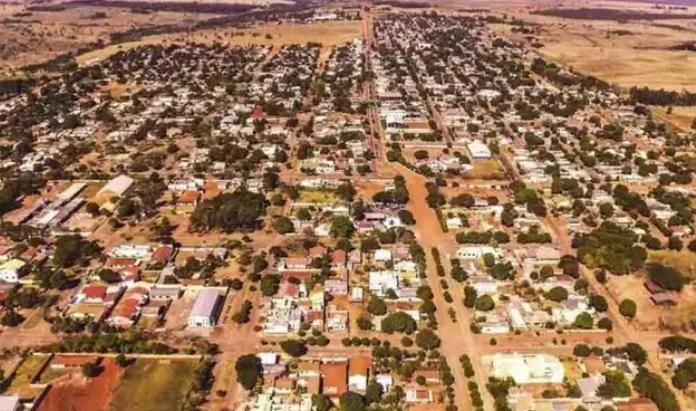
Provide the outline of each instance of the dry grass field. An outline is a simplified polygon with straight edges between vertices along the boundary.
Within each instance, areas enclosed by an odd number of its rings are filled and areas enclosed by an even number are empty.
[[[130,29],[150,27],[161,25],[186,25],[216,16],[211,14],[178,13],[172,12],[151,12],[147,14],[133,13],[127,9],[94,7],[90,6],[69,7],[62,11],[34,11],[28,12],[21,6],[0,4],[0,67],[0,78],[18,76],[17,69],[25,65],[41,63],[63,53],[74,51],[100,40],[108,43],[110,34],[124,32]]]
[[[565,66],[572,67],[575,71],[594,76],[621,87],[644,86],[674,90],[696,90],[696,53],[688,51],[677,51],[670,48],[682,43],[696,41],[696,20],[685,20],[634,21],[622,22],[603,20],[578,20],[530,14],[532,11],[548,8],[542,3],[536,3],[532,6],[522,6],[520,1],[513,7],[492,4],[491,9],[496,13],[504,13],[529,23],[536,24],[533,34],[512,33],[512,25],[497,25],[493,27],[495,33],[519,42],[538,42],[544,45],[537,52],[546,59]],[[591,4],[593,8],[605,8],[656,13],[649,4],[622,2],[599,2]],[[563,3],[564,8],[574,8],[589,7],[586,3]],[[693,9],[681,13],[694,13]]]
[[[651,110],[654,115],[659,118],[669,122],[673,125],[685,131],[692,131],[691,127],[696,116],[696,107],[673,107],[671,114],[667,114],[667,108],[661,107],[651,107]]]

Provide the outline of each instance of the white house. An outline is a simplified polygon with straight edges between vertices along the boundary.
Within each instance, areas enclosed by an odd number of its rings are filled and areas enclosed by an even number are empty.
[[[24,273],[24,268],[27,264],[23,261],[18,259],[12,259],[0,265],[0,281],[11,283],[17,283],[19,279]]]
[[[564,367],[560,360],[555,356],[543,354],[494,354],[491,363],[491,376],[502,379],[511,378],[518,384],[545,383],[559,384],[563,382],[564,376]]]

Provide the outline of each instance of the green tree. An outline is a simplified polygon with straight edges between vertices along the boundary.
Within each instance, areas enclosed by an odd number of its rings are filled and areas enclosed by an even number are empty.
[[[495,307],[495,303],[493,299],[490,295],[486,294],[477,298],[474,304],[476,310],[485,312],[490,311]]]
[[[415,337],[416,345],[421,348],[425,350],[433,350],[439,347],[441,342],[439,337],[430,329],[425,329],[418,332]]]
[[[367,309],[370,314],[378,316],[384,315],[387,311],[387,307],[385,302],[380,298],[376,296],[372,296],[368,304]]]
[[[274,296],[277,292],[279,288],[280,281],[280,277],[277,275],[270,274],[264,276],[261,280],[260,287],[263,295],[267,297]]]
[[[628,299],[624,299],[620,302],[619,309],[620,313],[625,317],[630,319],[634,318],[637,312],[637,304],[633,300],[626,298]]]
[[[260,359],[253,354],[249,354],[239,357],[235,364],[235,368],[237,375],[237,380],[246,390],[250,391],[254,389],[263,371],[263,368]]]
[[[365,408],[365,400],[360,394],[353,392],[349,391],[340,396],[339,402],[341,411],[363,411]]]
[[[280,343],[282,350],[293,357],[300,357],[306,354],[307,350],[306,345],[302,341],[296,340],[290,339],[292,340],[285,340]]]
[[[331,220],[331,224],[329,232],[333,238],[348,238],[352,237],[353,233],[355,232],[355,228],[349,218],[345,216],[336,216]]]
[[[548,291],[545,295],[546,298],[552,301],[556,302],[560,302],[566,300],[568,297],[568,291],[564,287],[558,286],[557,286]]]
[[[576,317],[574,322],[573,323],[573,328],[584,329],[592,329],[593,325],[594,322],[592,317],[589,313],[585,312],[583,312]]]

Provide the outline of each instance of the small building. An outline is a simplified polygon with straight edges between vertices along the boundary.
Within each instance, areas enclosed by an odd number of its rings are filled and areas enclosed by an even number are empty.
[[[219,292],[213,289],[207,288],[201,291],[197,297],[191,312],[188,318],[188,325],[191,327],[214,327],[221,307],[223,298]]]
[[[491,159],[491,151],[485,143],[479,141],[475,141],[467,144],[467,148],[471,155],[472,159]]]
[[[24,275],[26,263],[19,259],[12,259],[0,265],[0,281],[11,283],[15,283],[19,282],[19,279]]]
[[[20,399],[18,395],[6,396],[2,395],[4,396],[0,396],[0,411],[19,411],[21,408]]]

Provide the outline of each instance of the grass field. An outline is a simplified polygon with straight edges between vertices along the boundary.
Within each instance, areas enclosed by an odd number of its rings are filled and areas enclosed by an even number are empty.
[[[496,34],[529,44],[527,37],[533,37],[535,42],[543,45],[538,51],[545,59],[570,67],[578,72],[598,77],[610,83],[627,88],[635,85],[679,91],[683,89],[696,90],[696,70],[692,70],[696,62],[696,53],[685,51],[677,51],[669,49],[679,44],[696,40],[696,31],[692,21],[670,20],[656,22],[644,21],[634,21],[624,22],[592,20],[576,20],[529,14],[535,8],[546,8],[538,2],[529,7],[524,7],[525,1],[515,5],[492,5],[492,9],[526,22],[539,25],[532,36],[520,33],[512,33],[512,25],[492,25],[493,30]],[[625,10],[628,4],[649,12],[649,4],[613,3],[596,3],[596,7]],[[588,7],[586,3],[571,1],[563,4],[564,8]]]
[[[172,360],[166,363],[155,360],[138,359],[134,364],[128,367],[121,378],[113,395],[109,411],[130,411],[134,410],[143,411],[180,410],[190,388],[194,370],[197,365],[197,361],[187,360]]]
[[[33,377],[37,374],[41,367],[47,359],[48,357],[29,355],[20,366],[16,372],[8,388],[4,393],[4,395],[17,395],[22,399],[31,400],[41,391],[30,387],[30,383]]]
[[[651,107],[651,110],[656,116],[669,122],[675,126],[685,131],[692,131],[691,127],[696,117],[696,107],[672,107],[672,114],[667,114],[667,108],[661,107]]]
[[[297,201],[300,203],[330,204],[332,204],[338,200],[334,193],[328,191],[314,190],[302,190],[299,198]]]

